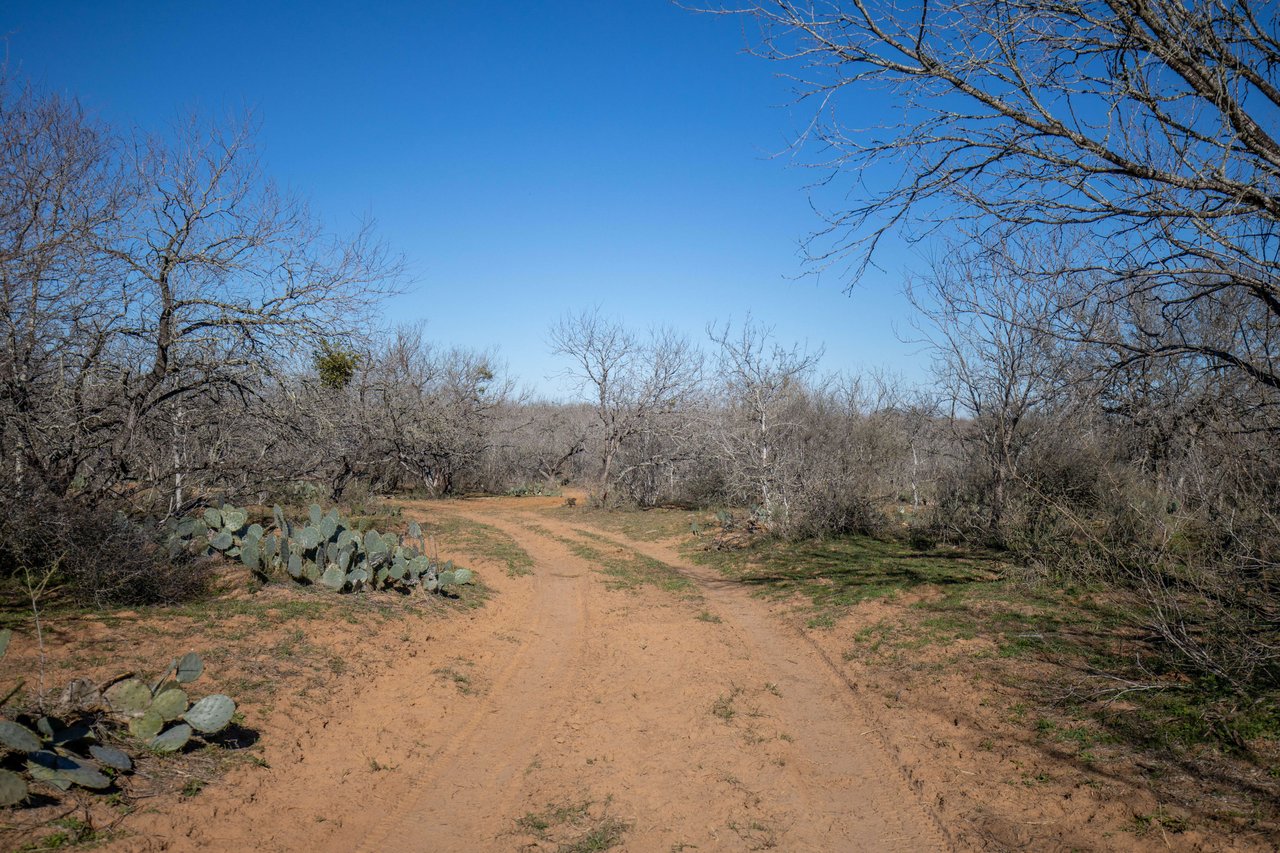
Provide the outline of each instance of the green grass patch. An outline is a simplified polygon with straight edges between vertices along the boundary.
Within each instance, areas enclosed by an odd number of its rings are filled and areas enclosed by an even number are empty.
[[[110,838],[109,832],[95,829],[92,825],[76,817],[63,817],[48,824],[52,831],[35,840],[23,844],[16,849],[15,853],[36,853],[40,851],[61,850],[99,846]]]
[[[575,800],[549,804],[543,811],[530,812],[515,821],[517,831],[533,836],[543,843],[554,845],[557,853],[592,853],[611,849],[621,844],[632,824],[607,814],[611,799],[606,799],[602,805],[590,800]]]
[[[814,610],[810,620],[818,627],[831,625],[851,606],[868,599],[889,596],[926,584],[945,588],[989,585],[995,582],[988,557],[941,550],[922,552],[898,542],[876,540],[868,537],[847,537],[795,542],[764,539],[743,550],[691,550],[690,557],[712,567],[769,597],[800,595],[809,599]]]
[[[505,565],[508,576],[513,577],[532,574],[534,562],[531,556],[509,535],[493,526],[457,516],[442,513],[434,516],[431,521],[423,525],[424,532],[436,539],[442,550],[449,551],[457,550],[497,562]]]
[[[707,513],[672,508],[624,509],[613,510],[589,507],[560,507],[549,511],[567,522],[580,524],[584,522],[608,531],[620,534],[635,541],[648,542],[664,540],[690,535],[696,524],[702,527],[707,527]]]
[[[620,546],[596,534],[575,528],[573,533],[599,545],[562,537],[555,537],[577,556],[593,564],[597,570],[609,578],[605,585],[611,589],[637,590],[647,586],[652,586],[667,592],[687,598],[699,598],[695,585],[675,568],[661,561]]]
[[[741,687],[734,685],[730,691],[717,697],[711,708],[711,714],[727,724],[737,717],[740,713],[735,704],[737,699],[742,695],[743,691]]]

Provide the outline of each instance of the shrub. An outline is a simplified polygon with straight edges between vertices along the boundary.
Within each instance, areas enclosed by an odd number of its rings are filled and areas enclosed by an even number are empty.
[[[52,569],[54,582],[65,597],[78,604],[94,607],[169,604],[201,596],[209,590],[210,572],[200,561],[185,557],[171,559],[156,530],[112,508],[81,505],[76,501],[29,490],[18,494],[7,513],[0,515],[0,564],[9,578],[26,570],[38,575]]]

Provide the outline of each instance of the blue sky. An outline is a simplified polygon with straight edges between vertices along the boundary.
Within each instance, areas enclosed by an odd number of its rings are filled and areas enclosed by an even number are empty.
[[[789,106],[792,96],[776,65],[744,54],[743,19],[693,13],[661,0],[590,0],[579,2],[178,3],[38,0],[6,0],[0,9],[10,68],[44,87],[77,95],[88,109],[116,125],[156,129],[192,108],[210,116],[254,110],[264,162],[272,176],[302,192],[333,227],[346,230],[365,214],[377,219],[380,234],[407,257],[411,290],[388,305],[387,321],[426,319],[430,336],[444,345],[496,347],[513,374],[536,391],[559,395],[558,362],[547,353],[546,330],[563,312],[596,306],[636,327],[670,324],[702,340],[706,322],[752,316],[775,327],[780,340],[826,344],[828,371],[885,366],[915,379],[928,359],[894,333],[908,329],[909,306],[899,292],[906,268],[924,263],[894,245],[849,296],[838,276],[805,277],[799,242],[819,225],[803,187],[817,175],[796,166],[785,145],[810,116],[805,106]]]

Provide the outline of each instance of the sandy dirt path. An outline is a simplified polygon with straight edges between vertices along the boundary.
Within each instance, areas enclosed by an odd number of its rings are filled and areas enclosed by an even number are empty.
[[[268,768],[241,768],[188,803],[143,822],[120,849],[368,851],[557,850],[572,831],[590,832],[592,822],[621,828],[619,850],[926,851],[952,849],[947,833],[889,750],[878,721],[820,652],[740,588],[657,543],[638,543],[531,509],[528,500],[488,499],[425,507],[422,517],[448,511],[491,525],[512,536],[535,561],[531,576],[485,578],[498,594],[476,614],[433,626],[393,627],[410,653],[392,670],[340,689],[317,718],[296,721],[293,738],[271,737],[286,721],[265,724]],[[678,595],[653,588],[614,589],[579,545],[623,557],[638,552],[676,567],[694,582],[694,593]],[[581,826],[555,826],[567,814]]]

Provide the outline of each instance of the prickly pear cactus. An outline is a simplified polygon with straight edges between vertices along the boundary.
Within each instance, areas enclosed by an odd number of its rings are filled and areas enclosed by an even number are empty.
[[[236,710],[235,702],[229,697],[218,693],[203,698],[189,709],[183,717],[184,721],[203,734],[211,734],[219,732],[229,724]]]
[[[28,788],[25,780],[19,775],[9,770],[0,769],[0,806],[12,806],[26,799],[28,795]]]
[[[340,591],[346,583],[346,575],[338,565],[334,564],[330,564],[325,570],[320,579],[321,584],[335,591]]]
[[[32,779],[53,784],[63,790],[67,790],[72,784],[93,789],[109,788],[111,780],[101,772],[96,764],[86,759],[79,759],[49,751],[39,751],[28,756],[27,769]]]
[[[151,750],[161,753],[170,753],[179,751],[190,741],[193,731],[190,725],[184,723],[173,727],[157,735],[151,739],[148,745]]]
[[[177,719],[187,710],[189,702],[186,692],[179,688],[171,688],[158,694],[153,702],[150,710],[155,711],[165,723]]]
[[[165,721],[159,712],[150,708],[146,713],[131,720],[128,725],[130,733],[136,738],[143,741],[148,741],[157,736],[164,726]]]
[[[102,765],[117,770],[126,772],[132,770],[133,766],[132,760],[124,751],[108,746],[96,744],[89,747],[90,755]]]
[[[193,651],[173,660],[152,686],[136,677],[118,679],[103,694],[93,689],[96,701],[90,706],[67,705],[75,715],[67,724],[55,717],[19,715],[14,719],[0,719],[0,745],[15,761],[15,752],[26,762],[19,771],[0,768],[0,807],[16,805],[28,797],[32,783],[46,790],[68,791],[74,786],[103,791],[112,785],[111,773],[130,773],[135,763],[127,752],[101,740],[112,738],[124,722],[137,747],[163,753],[180,751],[199,734],[207,737],[225,728],[236,711],[234,701],[222,694],[209,695],[190,707],[187,693],[181,686],[201,677],[204,667],[200,656]],[[99,712],[105,707],[110,713],[104,718]]]
[[[201,656],[194,651],[186,654],[181,658],[177,660],[174,666],[174,675],[179,684],[187,684],[193,682],[203,674],[204,668]]]
[[[244,510],[231,507],[224,507],[221,511],[223,526],[228,532],[234,534],[242,529],[245,525],[247,521],[247,514]]]
[[[168,522],[173,553],[218,554],[237,560],[265,581],[282,573],[299,582],[317,584],[339,592],[422,588],[428,592],[445,592],[447,588],[471,582],[471,573],[463,569],[461,575],[449,564],[440,567],[426,554],[430,551],[421,523],[410,522],[403,542],[395,534],[369,529],[362,536],[351,522],[333,509],[326,513],[319,505],[311,505],[304,520],[292,524],[278,505],[272,511],[273,530],[256,523],[250,524],[247,510],[228,505],[205,510],[202,515]],[[136,717],[146,709],[133,711]]]
[[[0,743],[9,748],[19,752],[31,753],[40,750],[43,745],[40,736],[21,724],[7,720],[0,720]]]
[[[139,680],[131,678],[116,683],[107,690],[104,696],[112,712],[120,716],[131,717],[142,716],[150,706],[152,701],[151,690]]]

